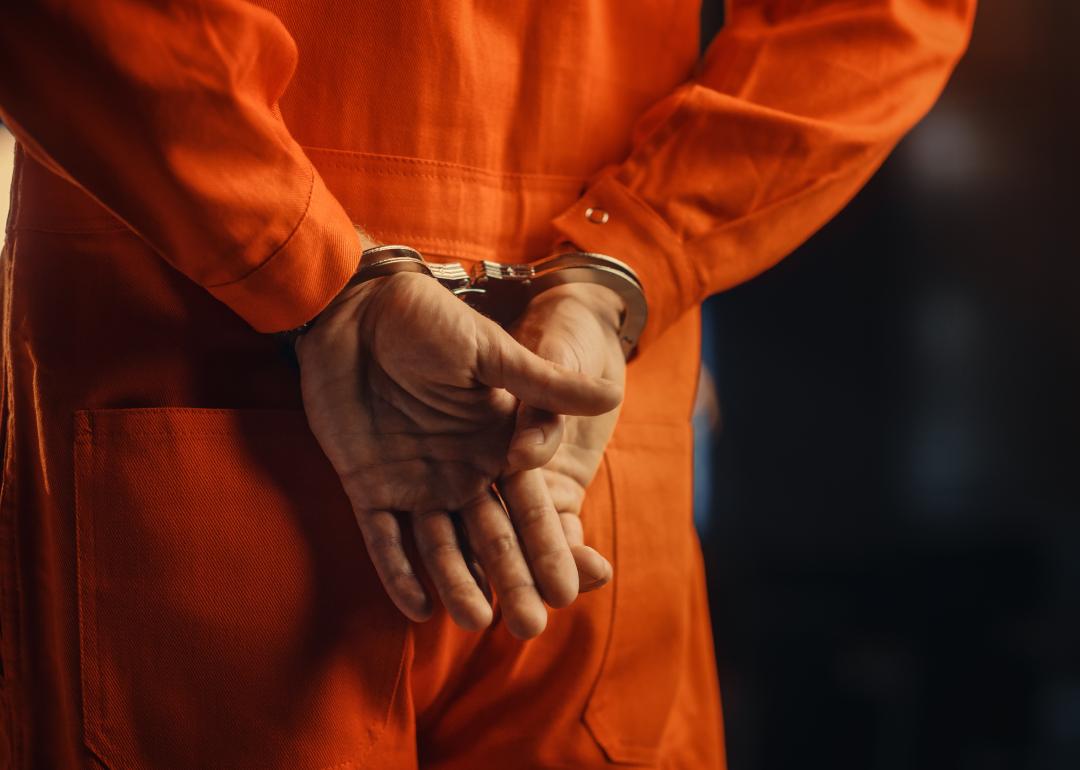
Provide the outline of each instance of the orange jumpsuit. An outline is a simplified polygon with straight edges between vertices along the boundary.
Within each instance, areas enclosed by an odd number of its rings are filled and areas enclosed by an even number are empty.
[[[698,305],[706,296],[746,280],[783,257],[843,207],[936,98],[967,42],[975,0],[734,0],[726,27],[698,60],[698,3],[679,0],[265,0],[19,0],[0,11],[0,111],[20,141],[3,268],[3,468],[0,507],[0,766],[19,768],[465,768],[722,767],[721,722],[701,558],[691,525],[690,416],[698,364]],[[614,561],[614,583],[554,614],[538,640],[518,642],[498,623],[478,635],[459,631],[443,614],[412,626],[393,609],[376,580],[344,494],[303,421],[296,374],[267,333],[298,325],[319,310],[347,280],[359,257],[353,223],[386,242],[410,243],[435,258],[537,259],[561,238],[627,261],[642,277],[652,316],[629,374],[625,409],[582,513],[587,540]]]

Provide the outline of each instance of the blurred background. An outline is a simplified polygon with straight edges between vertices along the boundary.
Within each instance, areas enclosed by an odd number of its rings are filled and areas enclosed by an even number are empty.
[[[982,0],[971,49],[935,110],[904,142],[852,205],[805,246],[766,275],[709,301],[704,316],[704,370],[698,416],[696,515],[706,553],[731,770],[907,770],[1078,770],[1080,763],[1080,265],[1074,179],[1080,172],[1080,61],[1075,50],[1080,7],[1074,0]],[[6,190],[13,143],[0,127],[0,189]],[[721,0],[705,0],[703,23],[706,39],[721,24]]]
[[[1072,0],[982,0],[971,49],[935,110],[905,141],[850,207],[795,254],[758,279],[710,300],[704,319],[707,370],[698,417],[697,516],[706,552],[731,770],[1080,769],[1080,249],[1077,234],[1080,124],[1080,4]],[[705,28],[716,28],[720,8],[706,2]]]

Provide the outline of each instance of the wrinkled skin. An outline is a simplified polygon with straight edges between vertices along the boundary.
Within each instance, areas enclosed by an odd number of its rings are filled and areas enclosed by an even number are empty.
[[[582,573],[592,582],[607,565],[600,556],[570,537],[554,506],[541,468],[559,453],[561,415],[610,415],[621,401],[621,381],[585,374],[587,367],[565,368],[530,352],[492,321],[477,313],[427,276],[403,273],[368,281],[341,293],[297,344],[304,407],[313,432],[343,482],[373,562],[390,597],[407,617],[419,621],[431,616],[431,600],[405,551],[400,519],[407,519],[425,568],[452,618],[465,628],[478,629],[492,622],[492,608],[480,587],[489,580],[499,598],[507,628],[522,639],[537,635],[546,626],[546,603],[556,608],[568,605],[578,595]],[[506,508],[491,491],[495,482]]]
[[[624,385],[626,365],[618,334],[622,303],[615,293],[603,287],[586,284],[574,284],[551,289],[537,296],[512,330],[515,338],[542,357],[570,370]],[[586,489],[596,474],[618,418],[619,408],[596,415],[565,416],[561,441],[542,471],[554,507],[558,513],[582,576],[581,590],[603,585],[611,578],[611,566],[592,549],[584,547],[580,515]],[[585,574],[591,575],[594,585],[586,582]]]

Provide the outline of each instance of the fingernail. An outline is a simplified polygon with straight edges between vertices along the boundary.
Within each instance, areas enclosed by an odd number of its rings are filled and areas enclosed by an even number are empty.
[[[613,574],[613,570],[611,564],[605,558],[603,561],[604,567],[597,572],[589,571],[588,576],[587,574],[588,579],[585,583],[586,587],[591,587],[603,581]]]

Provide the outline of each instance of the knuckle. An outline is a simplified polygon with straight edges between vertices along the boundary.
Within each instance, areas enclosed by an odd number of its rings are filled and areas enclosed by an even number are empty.
[[[403,542],[400,533],[378,533],[370,536],[368,540],[369,548],[374,552],[384,553],[403,550]]]
[[[502,586],[500,592],[505,602],[517,599],[530,599],[537,594],[535,583],[530,580],[526,581],[522,581]]]
[[[426,510],[413,513],[414,520],[420,525],[430,524],[441,519],[447,515],[444,510],[436,509]]]
[[[472,579],[462,578],[462,579],[451,581],[443,587],[442,594],[446,603],[452,603],[456,605],[471,605],[479,593],[479,588]]]
[[[399,593],[412,593],[415,586],[416,575],[409,569],[396,569],[387,575],[385,581],[388,588]]]
[[[579,535],[583,535],[583,525],[579,515],[574,512],[565,512],[559,514],[560,522],[566,535],[572,534]]]
[[[545,566],[560,567],[567,559],[572,558],[567,547],[560,544],[549,546],[539,551],[534,554],[530,554],[530,562],[536,567]]]
[[[549,517],[554,513],[554,509],[544,504],[531,504],[522,507],[516,512],[514,517],[516,528],[523,530],[533,528],[546,522]]]
[[[461,556],[461,550],[458,544],[452,541],[437,541],[425,545],[421,552],[425,560],[431,562],[439,562],[457,556]]]
[[[492,537],[485,542],[480,550],[481,555],[488,560],[493,561],[505,558],[509,555],[516,551],[518,547],[516,538],[511,534],[505,533]]]

